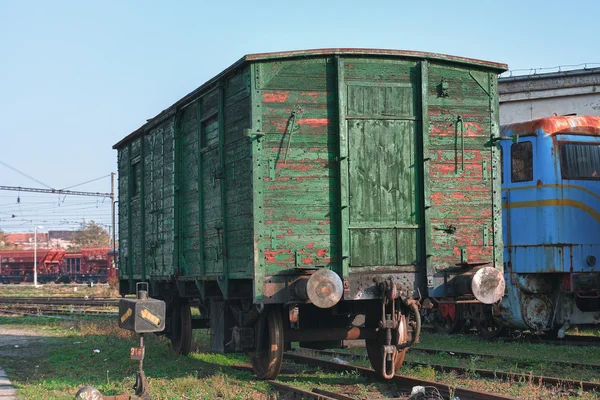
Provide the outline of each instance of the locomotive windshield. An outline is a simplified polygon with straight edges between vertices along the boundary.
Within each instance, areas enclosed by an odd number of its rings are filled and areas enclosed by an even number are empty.
[[[568,143],[561,146],[560,154],[562,171],[563,178],[570,179],[600,179],[600,144]]]

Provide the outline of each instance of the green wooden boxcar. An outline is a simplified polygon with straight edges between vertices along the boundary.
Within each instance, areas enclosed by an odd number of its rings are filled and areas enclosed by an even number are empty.
[[[133,293],[136,282],[149,281],[152,294],[167,301],[168,309],[167,333],[180,353],[189,351],[192,328],[211,327],[211,348],[216,351],[250,351],[257,375],[268,379],[278,374],[282,352],[291,341],[314,347],[336,346],[343,339],[364,338],[372,364],[383,376],[391,376],[420,331],[420,304],[427,306],[439,325],[451,322],[456,301],[491,304],[503,295],[500,180],[497,74],[507,68],[502,64],[429,53],[368,49],[327,49],[247,55],[113,146],[118,150],[119,187],[120,293]],[[190,318],[190,306],[200,307],[200,318]],[[366,315],[359,324],[356,315]]]

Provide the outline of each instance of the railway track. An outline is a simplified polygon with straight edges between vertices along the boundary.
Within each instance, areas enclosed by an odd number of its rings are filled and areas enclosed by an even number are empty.
[[[566,335],[564,339],[560,339],[546,335],[530,334],[524,334],[518,337],[513,337],[505,335],[488,339],[491,340],[501,339],[507,342],[525,342],[535,344],[568,345],[571,346],[600,346],[600,337],[590,336]],[[422,327],[422,332],[439,333],[434,327],[428,326]],[[469,333],[462,333],[462,335],[469,335]],[[453,334],[454,335],[461,335],[461,333]],[[473,336],[477,334],[473,332]]]
[[[430,354],[435,354],[446,353],[459,358],[471,358],[475,357],[490,358],[497,358],[514,361],[523,366],[532,365],[537,363],[520,357],[516,357],[482,353],[477,353],[462,351],[456,351],[419,347],[412,347],[410,352],[420,352]],[[565,361],[553,360],[552,363],[556,365],[573,368],[577,368],[600,369],[600,364],[591,364]]]
[[[516,399],[515,397],[487,392],[461,387],[457,387],[442,383],[400,375],[395,375],[389,382],[393,383],[399,388],[404,389],[407,393],[411,392],[412,388],[419,386],[430,388],[434,388],[441,398],[445,399],[457,397],[463,400],[501,400]],[[364,377],[372,379],[381,379],[379,374],[374,370],[357,366],[344,364],[301,355],[292,353],[285,353],[284,359],[297,363],[319,367],[332,371],[356,373]]]
[[[90,305],[107,307],[110,306],[118,306],[119,299],[109,298],[98,298],[92,297],[88,298],[80,297],[0,297],[0,304],[31,305],[52,305],[56,306],[61,305],[79,305],[86,306]]]
[[[461,375],[477,375],[484,378],[488,378],[497,379],[505,381],[518,381],[533,382],[539,385],[580,389],[586,391],[600,392],[600,383],[536,375],[512,372],[469,368],[428,363],[416,362],[405,362],[404,365],[411,366],[419,366],[432,368],[437,371],[446,372],[452,371]],[[350,359],[354,360],[359,359],[367,360],[367,356],[364,355],[342,352],[319,350],[310,350],[320,355]],[[575,365],[593,368],[599,368],[599,365],[594,364],[572,363]],[[490,355],[463,352],[462,355],[477,356],[485,356],[494,357],[496,356]],[[443,351],[431,349],[427,349],[426,352],[434,352],[438,353]],[[420,351],[416,347],[413,351]]]
[[[15,313],[27,315],[117,315],[116,310],[119,300],[106,298],[60,297],[0,297],[0,311],[5,311],[11,313]]]
[[[426,390],[426,397],[412,397],[412,398],[435,399],[451,399],[457,397],[463,400],[515,400],[515,397],[448,385],[443,383],[399,375],[395,375],[390,381],[403,394],[395,397],[380,397],[389,400],[408,400],[414,387],[421,386]],[[276,381],[268,381],[271,386],[281,393],[288,393],[292,396],[284,398],[330,400],[357,400],[357,397],[343,393],[330,391],[315,387],[310,390],[297,387],[284,382],[286,374],[282,372]],[[370,380],[381,380],[380,375],[372,369],[338,363],[292,353],[285,353],[284,360],[299,364],[309,365],[330,371],[355,373]],[[247,365],[235,365],[233,368],[252,372],[252,368]],[[355,384],[349,384],[348,387],[352,388]]]

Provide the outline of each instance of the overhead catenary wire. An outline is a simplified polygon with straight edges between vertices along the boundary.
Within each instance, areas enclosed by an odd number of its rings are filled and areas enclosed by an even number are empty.
[[[12,166],[5,162],[1,160],[0,159],[0,164],[23,176],[36,182],[37,183],[42,185],[50,189],[54,189],[52,187],[41,181]]]
[[[107,174],[109,175],[101,176],[101,177],[86,181],[78,184],[63,188],[63,189],[60,190],[65,190],[80,186],[97,181],[103,179],[112,177],[111,176],[111,174]]]

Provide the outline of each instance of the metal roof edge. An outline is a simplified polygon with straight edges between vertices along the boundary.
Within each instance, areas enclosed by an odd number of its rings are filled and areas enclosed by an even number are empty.
[[[502,71],[509,70],[506,64],[445,54],[406,50],[379,49],[361,48],[323,48],[321,49],[315,49],[262,53],[248,54],[243,58],[247,61],[255,61],[290,58],[324,55],[360,55],[389,56],[406,57],[424,59],[433,59],[486,67]]]
[[[591,75],[600,73],[600,67],[596,68],[565,71],[548,73],[524,75],[508,77],[499,77],[498,80],[499,83],[510,82],[516,82],[530,80],[537,80],[550,79],[570,76],[574,76]]]

